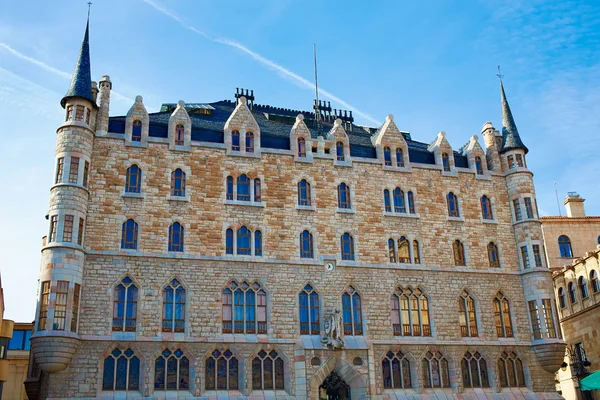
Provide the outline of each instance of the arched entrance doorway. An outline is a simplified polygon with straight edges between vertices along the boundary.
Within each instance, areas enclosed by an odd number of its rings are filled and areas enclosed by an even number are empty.
[[[351,393],[349,385],[337,374],[335,370],[330,373],[330,374],[323,382],[319,389],[319,400],[351,400]]]

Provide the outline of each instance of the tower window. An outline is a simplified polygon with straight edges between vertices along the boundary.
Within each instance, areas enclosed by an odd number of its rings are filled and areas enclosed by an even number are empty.
[[[252,361],[252,390],[284,390],[284,363],[275,350],[272,350],[268,353],[262,349]]]
[[[168,286],[163,289],[163,309],[162,332],[185,332],[185,316],[186,292],[177,279],[173,279]]]
[[[536,244],[532,245],[532,246],[534,257],[534,262],[536,267],[542,267],[542,260],[540,250],[540,245]]]
[[[355,260],[354,249],[354,244],[353,237],[348,233],[344,233],[341,237],[341,256],[342,260]]]
[[[336,143],[336,153],[337,161],[344,161],[345,159],[344,150],[344,146],[343,142],[339,141],[337,142]]]
[[[223,291],[222,298],[222,329],[223,333],[267,334],[266,303],[266,293],[259,283],[255,282],[251,285],[245,281],[240,284],[233,280]]]
[[[551,303],[551,299],[542,299],[542,306],[544,315],[544,319],[546,330],[546,334],[547,338],[556,338],[557,336],[554,321]]]
[[[459,319],[461,334],[462,337],[477,337],[478,335],[476,316],[475,307],[475,302],[472,296],[465,290],[463,290],[460,296],[458,301],[459,307]]]
[[[299,306],[300,328],[300,335],[320,335],[319,302],[319,296],[310,284],[307,284],[299,295]]]
[[[71,157],[69,172],[69,183],[77,183],[78,178],[79,162],[79,158],[77,157]]]
[[[514,157],[512,155],[508,155],[507,157],[507,161],[509,169],[515,168]]]
[[[109,391],[114,391],[139,390],[140,372],[140,360],[129,347],[125,352],[115,348],[108,357],[104,360],[103,377],[102,390]]]
[[[521,256],[524,270],[530,268],[530,264],[529,255],[528,251],[527,246],[521,246],[520,251],[521,249]]]
[[[113,322],[112,331],[136,332],[137,307],[138,295],[138,289],[129,277],[125,277],[114,289]]]
[[[442,160],[443,170],[447,172],[451,171],[450,170],[450,166],[449,157],[448,153],[444,153],[446,152],[442,153]]]
[[[121,249],[137,249],[138,229],[138,224],[132,219],[128,219],[122,226],[122,232]]]
[[[132,139],[130,139],[134,142],[139,142],[141,141],[142,133],[142,122],[139,120],[134,120],[132,124]]]
[[[529,312],[532,330],[534,339],[541,339],[541,332],[540,321],[538,312],[537,301],[535,300],[530,300],[528,303]]]
[[[516,166],[519,167],[524,167],[524,163],[523,156],[520,154],[516,154],[515,156],[516,162]]]
[[[87,188],[88,186],[88,177],[90,164],[89,161],[85,161],[84,164],[83,184],[83,186]]]
[[[182,124],[178,124],[176,127],[175,132],[175,145],[180,145],[180,146],[184,145],[184,131],[185,133],[184,127]]]
[[[184,172],[178,167],[176,170],[172,172],[171,177],[171,195],[179,197],[185,197],[185,181],[186,177]]]
[[[68,104],[67,109],[66,121],[68,121],[72,120],[73,114],[73,105],[69,105]]]
[[[205,362],[205,390],[238,390],[239,380],[239,368],[237,359],[229,349],[222,352],[218,350],[214,350],[211,355]]]
[[[84,219],[80,217],[79,219],[78,232],[78,238],[77,243],[78,245],[82,245],[83,244],[84,226]]]
[[[44,281],[41,286],[40,297],[40,308],[38,322],[38,330],[46,330],[46,326],[48,310],[49,302],[50,291],[51,281]]]
[[[254,152],[254,146],[255,148],[254,141],[254,136],[253,132],[247,132],[246,135],[246,152]]]
[[[529,197],[525,197],[524,199],[524,203],[526,211],[526,214],[528,219],[532,219],[534,218],[534,214],[532,204],[532,199]]]
[[[77,105],[76,107],[76,111],[75,120],[78,121],[83,121],[84,119],[85,107],[81,105]]]
[[[392,165],[391,154],[391,150],[388,146],[384,147],[384,163],[386,166],[390,166]]]
[[[74,222],[74,216],[72,215],[65,215],[63,230],[63,242],[72,242],[72,238]]]
[[[61,183],[63,178],[64,158],[65,157],[59,157],[57,161],[57,166],[55,179],[55,183]]]
[[[240,151],[240,135],[239,131],[235,130],[237,131],[232,131],[231,135],[232,141],[232,151]]]
[[[74,286],[73,301],[72,310],[71,327],[71,331],[73,332],[77,332],[78,317],[79,303],[80,294],[81,290],[81,286],[80,285],[76,283]]]
[[[520,202],[519,199],[514,199],[513,202],[513,206],[515,214],[515,219],[516,221],[520,221],[522,218],[522,214],[520,206]]]
[[[155,361],[155,369],[154,390],[185,390],[189,389],[189,383],[190,367],[188,358],[184,354],[182,350],[178,349],[173,352],[166,348]]]
[[[477,156],[475,158],[475,163],[476,171],[477,175],[482,175],[484,174],[482,162],[481,157]]]
[[[569,258],[573,257],[573,256],[570,239],[566,235],[562,235],[558,237],[558,242],[560,253],[560,257],[565,258]]]
[[[67,299],[68,295],[68,291],[69,281],[57,281],[56,291],[55,296],[55,306],[53,328],[55,330],[65,330],[66,326]]]
[[[86,107],[86,116],[85,121],[86,119],[86,124],[89,125],[90,123],[91,114],[90,109]]]
[[[352,286],[348,286],[348,287],[342,296],[343,322],[344,335],[362,335],[363,333],[361,309],[361,297]]]
[[[55,215],[50,217],[50,232],[48,240],[49,243],[56,241],[57,226],[58,218],[58,217],[59,216]]]

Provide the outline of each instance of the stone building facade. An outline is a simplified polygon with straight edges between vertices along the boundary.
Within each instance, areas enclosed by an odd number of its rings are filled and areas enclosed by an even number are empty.
[[[3,400],[27,400],[24,383],[28,376],[28,367],[30,355],[30,339],[33,327],[33,323],[20,323],[18,322],[14,324],[13,334],[8,344],[7,350],[8,372],[8,377],[4,385]]]
[[[12,336],[14,321],[3,319],[5,308],[1,277],[0,279],[0,400],[10,398],[5,396],[4,395],[5,384],[9,379],[9,361],[7,358],[7,351],[8,343]]]
[[[30,397],[66,398],[163,397],[289,399],[351,398],[357,399],[477,397],[518,398],[557,398],[552,377],[562,361],[565,347],[556,324],[551,275],[546,264],[531,172],[526,166],[526,154],[501,85],[503,126],[501,134],[488,122],[483,127],[484,148],[475,137],[455,151],[442,131],[429,145],[411,139],[411,135],[398,129],[391,114],[377,130],[354,125],[352,116],[319,103],[311,113],[254,104],[254,93],[237,92],[235,102],[165,104],[159,113],[148,113],[139,95],[126,116],[109,118],[111,79],[104,75],[97,86],[91,81],[87,27],[70,90],[60,103],[65,109],[65,122],[57,130],[56,163],[50,197],[48,238],[43,245],[37,315],[32,341],[32,371],[26,383]],[[321,342],[335,335],[343,341],[328,347]]]

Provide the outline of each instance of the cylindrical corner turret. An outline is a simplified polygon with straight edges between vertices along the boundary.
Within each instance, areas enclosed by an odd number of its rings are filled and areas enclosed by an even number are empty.
[[[499,149],[501,145],[501,136],[497,130],[493,126],[491,122],[486,122],[483,126],[481,132],[484,139],[484,143],[486,148],[486,157],[488,169],[492,171],[499,172],[501,171],[501,166],[499,154]]]
[[[112,83],[108,75],[104,75],[101,79],[99,83],[99,89],[98,110],[96,122],[95,131],[99,134],[106,134],[108,131],[109,118],[110,100],[110,93],[112,89]]]

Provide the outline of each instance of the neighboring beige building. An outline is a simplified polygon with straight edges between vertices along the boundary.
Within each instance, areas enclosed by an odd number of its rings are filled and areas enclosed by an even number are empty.
[[[600,249],[591,252],[587,252],[561,271],[555,273],[553,277],[559,311],[559,316],[564,338],[568,345],[568,352],[565,358],[566,368],[562,368],[557,372],[562,394],[567,400],[588,399],[600,400],[600,390],[583,392],[577,391],[579,379],[584,377],[589,373],[600,370],[600,266],[599,262],[600,254]]]
[[[33,327],[33,323],[15,323],[12,337],[8,344],[8,352],[7,356],[8,364],[8,378],[4,385],[3,400],[26,400],[27,398],[25,391],[24,381],[28,378],[28,368],[30,353],[30,339]]]
[[[544,241],[549,265],[552,270],[561,270],[564,265],[569,265],[574,260],[584,256],[586,252],[593,250],[600,244],[600,216],[587,216],[584,207],[584,199],[578,194],[574,192],[569,192],[563,203],[566,206],[567,216],[545,216],[540,218],[544,235]]]
[[[65,109],[65,121],[57,130],[56,158],[50,195],[48,237],[43,246],[37,312],[31,344],[32,361],[26,385],[30,399],[55,398],[171,397],[261,399],[346,399],[434,398],[558,399],[552,376],[562,362],[565,346],[557,326],[551,274],[545,262],[541,226],[536,209],[532,172],[527,168],[526,155],[501,83],[502,135],[488,122],[482,128],[485,151],[475,136],[455,151],[442,131],[429,144],[413,140],[409,133],[400,131],[390,114],[379,129],[366,129],[354,124],[351,114],[332,111],[328,105],[315,104],[315,114],[255,104],[253,92],[236,92],[235,101],[165,104],[160,112],[148,114],[139,95],[126,116],[109,117],[112,81],[104,75],[97,86],[91,80],[87,27],[70,89],[60,103]]]
[[[0,278],[0,400],[10,398],[5,396],[4,395],[5,383],[9,378],[9,362],[7,359],[7,349],[8,343],[12,336],[14,322],[10,320],[4,320],[4,314],[5,308],[1,277]]]

